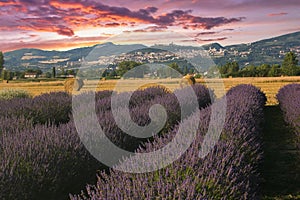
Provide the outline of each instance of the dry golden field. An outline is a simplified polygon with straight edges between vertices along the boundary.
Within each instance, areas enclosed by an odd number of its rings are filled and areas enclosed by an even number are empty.
[[[237,78],[215,79],[197,79],[197,82],[204,84],[213,89],[218,97],[219,97],[223,94],[222,90],[227,90],[234,86],[241,84],[252,84],[256,86],[262,90],[266,94],[268,99],[267,104],[271,105],[273,104],[277,104],[277,101],[275,97],[279,89],[285,85],[292,83],[300,83],[300,76],[298,77],[258,77]],[[179,83],[181,79],[152,79],[146,80],[114,80],[88,81],[84,81],[85,84],[81,91],[95,90],[95,87],[97,91],[104,90],[128,91],[135,90],[139,86],[145,87],[146,85],[160,84],[165,86],[171,90],[173,90],[180,87]],[[13,81],[8,83],[0,83],[0,89],[20,89],[25,90],[29,92],[35,96],[44,93],[59,91],[64,91],[64,81],[42,82],[30,82],[18,83]],[[118,82],[118,86],[116,89],[115,87]]]
[[[297,76],[293,77],[256,77],[236,78],[231,78],[221,79],[223,80],[226,91],[232,87],[241,84],[250,84],[254,85],[259,88],[266,94],[267,98],[267,105],[273,105],[278,104],[276,97],[276,95],[279,89],[284,86],[288,84],[295,83],[300,83],[300,76]],[[208,78],[207,82],[216,82],[218,81],[210,80]],[[216,90],[215,92],[217,94],[218,94]]]
[[[0,84],[0,90],[3,89],[19,89],[28,91],[28,92],[34,96],[41,95],[39,94],[46,93],[60,91],[64,91],[64,81],[60,81],[44,82],[16,82],[12,81],[8,83],[2,82]]]

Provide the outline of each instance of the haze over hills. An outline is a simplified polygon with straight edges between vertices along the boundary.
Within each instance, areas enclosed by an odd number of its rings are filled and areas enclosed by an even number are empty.
[[[265,63],[270,64],[281,64],[284,56],[287,52],[292,51],[299,55],[300,51],[300,32],[296,32],[272,38],[258,41],[253,43],[245,44],[232,45],[224,47],[220,47],[221,50],[214,54],[216,55],[214,59],[217,64],[224,64],[228,61],[232,60],[236,60],[240,65],[242,67],[249,64],[256,65],[260,65]],[[224,56],[218,56],[218,52],[224,52]],[[213,49],[217,45],[213,43]],[[209,54],[214,55],[213,50]],[[207,51],[209,48],[206,47]]]
[[[136,52],[137,49],[143,49],[143,52],[161,52],[159,51],[155,51],[159,46],[153,46],[149,48],[143,45],[133,44],[135,45],[116,45],[112,43],[105,43],[90,47],[86,47],[74,49],[67,51],[47,51],[36,49],[22,49],[4,53],[5,63],[5,68],[11,70],[40,69],[44,71],[48,71],[53,67],[75,68],[80,66],[82,60],[88,55],[91,57],[90,53],[95,51],[100,52],[100,56],[108,56],[114,53],[120,53]],[[225,64],[226,62],[235,60],[239,63],[240,67],[243,67],[250,64],[255,65],[259,65],[264,63],[273,64],[279,64],[281,63],[286,52],[292,51],[296,53],[300,54],[300,32],[297,32],[288,34],[247,44],[242,44],[226,46],[224,47],[217,43],[213,43],[208,45],[204,45],[203,48],[208,51],[216,64],[219,65]],[[188,47],[192,49],[200,50],[200,47]]]

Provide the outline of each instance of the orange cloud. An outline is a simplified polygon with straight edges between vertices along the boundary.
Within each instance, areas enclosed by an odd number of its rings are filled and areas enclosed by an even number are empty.
[[[0,4],[0,6],[6,6],[17,5],[19,4],[13,1],[1,1]]]
[[[77,9],[88,10],[88,7],[85,6],[81,3],[70,2],[56,1],[50,1],[50,3],[49,4],[54,7],[61,9]]]

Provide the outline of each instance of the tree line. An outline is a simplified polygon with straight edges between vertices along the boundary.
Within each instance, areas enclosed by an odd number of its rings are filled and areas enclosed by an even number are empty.
[[[273,64],[275,65],[263,64],[258,66],[250,65],[242,68],[241,69],[237,61],[228,62],[224,65],[217,67],[221,76],[225,78],[230,77],[268,77],[291,76],[296,76],[300,75],[300,67],[298,64],[297,55],[293,52],[287,52],[281,64]],[[116,69],[106,69],[102,75],[102,76],[107,78],[122,77],[126,73],[126,77],[133,77],[137,78],[144,77],[142,76],[150,71],[146,68],[148,67],[143,67],[143,71],[134,70],[134,74],[127,73],[132,69],[143,64],[132,61],[124,61],[117,65]],[[171,68],[177,71],[181,74],[185,75],[189,73],[194,73],[193,69],[188,70],[185,68],[180,68],[177,63],[172,63],[168,65],[170,68],[165,68],[157,69],[157,76],[161,78],[169,77],[174,78],[178,77],[178,73],[174,73],[174,72]],[[214,73],[214,71],[210,71],[207,73]],[[215,66],[212,70],[216,69]]]
[[[289,76],[296,76],[300,75],[300,66],[298,66],[298,62],[296,54],[292,52],[288,52],[285,56],[283,61],[280,66],[280,64],[276,64],[272,65],[266,64],[258,65],[260,66],[249,65],[243,68],[240,68],[237,62],[233,61],[234,62],[228,62],[224,65],[218,67],[220,73],[222,77],[268,77]]]
[[[222,77],[266,77],[289,76],[296,76],[300,75],[300,67],[298,64],[297,55],[293,52],[287,52],[281,64],[273,64],[275,65],[263,64],[258,66],[250,65],[240,68],[239,64],[235,61],[231,62],[228,62],[224,65],[218,67],[219,72]],[[91,71],[91,76],[97,76],[97,74],[109,79],[122,77],[125,75],[126,77],[141,78],[146,74],[150,73],[150,69],[145,65],[140,68],[136,68],[144,63],[132,61],[124,61],[116,65],[118,66],[108,68],[101,71],[100,74],[92,70]],[[179,73],[183,75],[190,73],[194,73],[194,69],[185,67],[180,67],[176,62],[168,64],[169,68],[165,68],[157,69],[155,76],[162,78],[170,77],[174,78],[178,77]],[[14,77],[20,78],[24,78],[25,73],[30,72],[34,72],[40,75],[44,72],[38,69],[29,69],[24,72],[13,72],[8,70],[4,70],[4,65],[5,63],[3,54],[0,50],[0,68],[1,78],[4,80],[10,80]],[[53,67],[52,72],[47,72],[44,74],[45,78],[53,78],[59,75],[76,75],[77,70],[66,70],[62,69],[60,73],[57,73],[55,67]],[[214,71],[210,71],[207,73],[214,73]],[[131,70],[135,68],[135,70]]]
[[[125,61],[118,63],[116,67],[115,68],[111,68],[105,69],[103,73],[102,72],[102,77],[108,78],[108,79],[121,77],[130,78],[142,78],[147,74],[151,73],[149,66],[145,65],[142,64],[144,63],[140,63],[133,61]],[[193,73],[194,71],[190,69],[189,71],[185,66],[181,69],[179,65],[175,62],[168,64],[169,68],[164,67],[156,69],[156,74],[152,72],[152,76],[163,78],[171,77],[172,78],[177,78],[182,75],[186,75],[188,73]],[[143,65],[142,67],[138,68],[136,67]]]

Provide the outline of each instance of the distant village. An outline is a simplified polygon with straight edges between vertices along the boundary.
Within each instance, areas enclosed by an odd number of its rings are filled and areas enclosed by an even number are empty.
[[[166,64],[177,63],[180,61],[204,57],[209,57],[214,60],[221,59],[227,59],[226,63],[229,62],[235,62],[235,58],[244,59],[244,61],[250,60],[249,62],[245,62],[238,67],[242,69],[252,65],[251,61],[251,57],[256,56],[262,56],[266,55],[276,59],[282,60],[288,52],[294,52],[299,58],[300,52],[300,46],[286,47],[284,48],[280,45],[266,45],[262,48],[252,48],[254,44],[248,43],[250,44],[244,44],[243,48],[234,46],[227,47],[225,48],[217,44],[209,46],[205,50],[201,48],[179,48],[175,53],[160,49],[159,47],[147,48],[128,53],[123,53],[119,55],[115,55],[101,56],[93,61],[86,61],[84,57],[74,60],[70,57],[56,56],[48,57],[34,54],[29,52],[24,54],[21,58],[22,61],[20,71],[13,70],[9,70],[4,67],[2,71],[2,79],[16,79],[23,78],[27,79],[46,78],[68,78],[76,76],[77,70],[83,66],[91,67],[94,73],[98,74],[103,72],[103,69],[110,73],[111,72],[117,70],[120,62],[131,61],[142,64],[155,63]],[[208,72],[208,65],[203,70],[197,73],[205,76]],[[190,69],[186,69],[185,73],[190,72]],[[49,66],[53,66],[50,69]],[[276,40],[272,42],[277,42]]]

